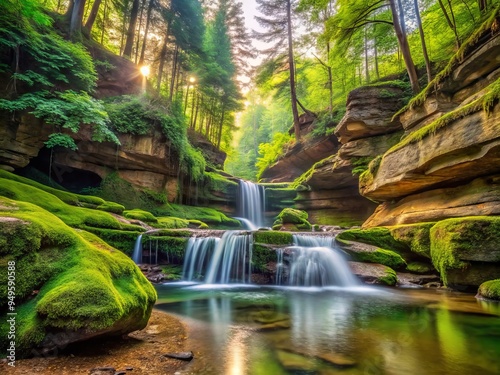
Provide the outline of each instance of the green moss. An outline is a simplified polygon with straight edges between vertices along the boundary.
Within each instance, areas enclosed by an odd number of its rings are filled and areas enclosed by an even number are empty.
[[[434,271],[434,268],[430,265],[426,263],[418,262],[410,262],[412,263],[408,263],[407,270],[412,273],[423,274],[430,273]]]
[[[124,332],[130,327],[135,327],[146,322],[156,297],[155,291],[139,270],[127,256],[111,247],[94,235],[81,230],[77,231],[69,227],[57,217],[44,209],[26,202],[15,202],[0,196],[0,216],[16,218],[28,223],[25,227],[34,228],[31,237],[37,235],[39,240],[31,241],[29,246],[23,253],[17,250],[12,253],[8,252],[5,258],[16,261],[16,309],[18,313],[18,333],[16,339],[18,352],[23,354],[42,340],[46,333],[55,329],[70,330],[84,329],[90,332],[113,327],[122,327]],[[6,289],[0,289],[2,305],[6,301],[5,297]],[[6,335],[0,338],[0,346],[5,346]],[[2,286],[6,285],[6,280],[1,280]],[[130,323],[128,318],[135,318]],[[34,290],[39,292],[32,296]],[[3,272],[0,277],[5,277]]]
[[[439,87],[441,82],[451,74],[456,66],[463,62],[464,56],[475,48],[477,43],[484,34],[491,32],[497,27],[497,19],[500,12],[500,6],[493,9],[489,17],[461,46],[442,71],[436,75],[432,81],[427,86],[427,87],[411,100],[408,104],[395,114],[393,118],[397,117],[409,109],[417,107],[423,104],[427,97]]]
[[[397,281],[397,276],[396,272],[392,269],[388,267],[386,267],[384,271],[385,271],[385,275],[377,279],[377,283],[382,284],[389,285],[387,286],[392,286],[396,285]]]
[[[27,185],[31,186],[51,194],[55,196],[65,203],[72,205],[77,206],[81,203],[86,203],[91,205],[95,207],[103,204],[106,202],[101,198],[92,196],[77,194],[61,190],[51,187],[47,186],[24,177],[22,177],[0,169],[0,178],[18,182]]]
[[[440,129],[457,120],[467,116],[469,114],[483,110],[488,113],[493,105],[500,99],[500,78],[499,78],[487,88],[487,93],[481,97],[466,105],[460,107],[440,117],[436,120],[425,126],[417,130],[410,133],[397,144],[389,149],[386,154],[386,155],[394,152],[410,144],[418,142],[429,135],[435,133]]]
[[[163,229],[153,232],[152,235],[157,236],[178,237],[191,237],[192,233],[188,230],[181,230],[177,229],[173,228],[175,229]]]
[[[277,245],[291,245],[293,242],[293,235],[288,232],[268,231],[264,231],[260,231],[254,232],[254,243],[268,244]]]
[[[126,208],[122,205],[114,202],[109,202],[109,201],[98,206],[97,209],[104,211],[113,213],[121,215],[125,209]]]
[[[220,192],[229,193],[234,192],[238,188],[238,184],[236,181],[230,180],[226,177],[225,177],[218,173],[214,172],[204,172],[204,176],[209,189]]]
[[[376,228],[362,229],[349,229],[337,235],[338,240],[339,239],[360,242],[383,248],[384,249],[389,249],[398,252],[405,252],[409,250],[409,247],[403,243],[393,238],[389,229],[384,227],[374,227]]]
[[[197,229],[208,229],[209,227],[207,224],[199,220],[197,220],[191,219],[193,220],[188,220],[189,224],[190,227],[194,227]]]
[[[308,182],[313,175],[316,169],[321,167],[329,163],[331,163],[332,160],[336,158],[337,154],[334,154],[314,164],[308,171],[304,172],[301,176],[294,180],[294,181],[290,186],[290,188],[295,189],[297,189],[300,185],[305,184]]]
[[[96,235],[103,240],[108,244],[113,247],[121,251],[130,256],[131,256],[133,251],[136,239],[142,232],[138,231],[128,231],[109,229],[94,228],[92,227],[84,226],[81,228]]]
[[[149,249],[149,245],[154,252],[157,247],[159,251],[168,255],[168,256],[174,258],[175,263],[182,263],[184,259],[185,249],[187,243],[189,238],[179,237],[159,236],[153,235],[147,235],[143,237],[143,242],[145,245],[145,249]],[[170,260],[172,263],[172,258]]]
[[[307,212],[300,210],[289,208],[284,208],[281,212],[276,218],[273,227],[277,225],[283,225],[290,230],[312,230],[312,225],[307,221],[308,217]]]
[[[252,269],[257,272],[266,272],[268,263],[273,262],[277,262],[276,250],[260,244],[254,244],[252,254]]]
[[[466,260],[468,255],[478,252],[483,252],[487,253],[496,248],[500,242],[500,217],[496,216],[492,217],[479,216],[443,220],[434,225],[430,230],[431,248],[431,257],[434,267],[439,271],[444,284],[447,285],[447,274],[449,269],[464,269],[470,264],[460,259],[462,255]]]
[[[156,223],[159,221],[158,220],[154,215],[149,212],[139,209],[134,209],[132,210],[127,210],[123,212],[124,216],[129,219],[138,220],[149,223]]]
[[[109,213],[91,209],[79,207],[74,207],[65,203],[55,196],[49,193],[29,185],[11,180],[0,178],[0,195],[20,201],[31,202],[54,214],[66,224],[73,227],[91,226],[98,228],[103,228],[129,230],[142,230],[137,226],[133,227],[121,223],[113,216]]]
[[[213,227],[233,227],[237,228],[241,227],[241,223],[238,220],[230,218],[221,212],[211,208],[203,207],[199,207],[183,205],[172,204],[167,207],[163,206],[153,211],[156,216],[169,216],[189,220],[199,220]]]
[[[406,267],[406,263],[404,259],[398,254],[392,251],[383,249],[377,249],[374,251],[356,251],[358,252],[350,251],[346,247],[345,251],[350,254],[354,261],[372,263],[377,263],[385,265],[395,269],[401,269]]]
[[[483,283],[479,286],[478,293],[480,295],[483,297],[494,300],[499,300],[500,302],[500,279],[495,279],[497,280],[491,280]]]
[[[354,175],[359,175],[361,174],[368,169],[368,166],[370,162],[374,159],[374,157],[368,156],[366,157],[356,157],[351,159],[351,162],[353,166],[352,173]]]
[[[182,279],[183,267],[179,265],[174,265],[170,264],[165,266],[161,266],[162,272],[165,276],[165,280],[173,281],[177,281]]]
[[[157,227],[162,228],[172,229],[179,228],[185,228],[189,227],[189,223],[190,223],[188,220],[182,219],[175,217],[162,217],[158,218],[158,223]]]
[[[421,223],[388,227],[389,230],[393,238],[409,247],[412,252],[425,257],[430,258],[430,228],[436,224],[431,222],[432,223]]]

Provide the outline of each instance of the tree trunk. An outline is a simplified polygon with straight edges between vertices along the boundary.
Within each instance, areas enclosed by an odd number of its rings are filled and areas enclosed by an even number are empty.
[[[407,34],[406,29],[406,25],[404,15],[404,9],[402,4],[402,0],[397,0],[398,5],[398,9],[400,25],[402,32],[406,37]]]
[[[327,61],[328,65],[327,68],[328,78],[329,98],[329,111],[331,112],[333,109],[333,77],[332,70],[330,62],[330,42],[327,42]]]
[[[366,28],[365,26],[364,35],[364,42],[365,62],[365,78],[367,83],[371,82],[370,81],[369,66],[368,47],[368,44]]]
[[[175,89],[177,66],[178,50],[178,46],[176,45],[172,61],[172,72],[169,95],[169,102],[173,102],[174,89]]]
[[[139,63],[138,62],[139,54],[140,32],[142,27],[143,18],[143,14],[146,0],[142,0],[140,13],[139,18],[139,25],[137,33],[136,43],[135,54],[135,64]]]
[[[478,7],[481,13],[484,13],[486,11],[487,7],[487,0],[478,0]]]
[[[412,59],[410,50],[406,36],[402,31],[400,24],[395,2],[397,0],[389,0],[392,14],[394,28],[397,36],[398,41],[403,57],[409,77],[411,86],[414,93],[418,93],[420,90],[417,73]]]
[[[423,54],[425,62],[428,81],[429,84],[432,80],[432,74],[430,61],[427,50],[424,32],[421,20],[418,2],[418,0],[414,0],[414,6],[416,15],[416,19],[419,31],[421,42]]]
[[[139,0],[133,0],[131,13],[130,16],[129,24],[125,46],[122,56],[130,58],[132,53],[133,43],[134,39],[137,20],[138,16],[139,6]]]
[[[159,68],[157,82],[157,93],[160,93],[161,84],[164,68],[165,58],[166,60],[167,45],[169,34],[170,24],[168,24],[166,34],[163,41],[160,53],[159,62]]]
[[[445,18],[449,26],[452,30],[454,33],[457,49],[460,47],[460,41],[456,27],[456,26],[452,21],[442,1],[443,0],[438,0],[438,2],[444,15],[445,15]],[[450,3],[450,7],[451,9],[451,5]]]
[[[89,34],[90,34],[91,31],[94,23],[96,19],[102,0],[95,0],[94,4],[93,5],[89,16],[85,24],[85,28],[86,28]]]
[[[374,41],[374,57],[375,73],[378,81],[380,78],[379,67],[378,60],[378,56],[377,43],[375,38]]]
[[[146,18],[146,22],[144,36],[139,62],[139,65],[142,65],[144,63],[145,55],[145,51],[146,47],[149,28],[150,24],[152,8],[153,8],[153,0],[150,0],[149,3]]]
[[[291,0],[287,0],[287,16],[288,38],[288,58],[290,78],[291,102],[292,107],[293,119],[293,123],[296,142],[300,142],[300,127],[298,111],[297,102],[296,88],[295,81],[295,71],[294,60],[293,47],[292,30],[291,7]]]
[[[70,3],[71,10],[70,17],[70,24],[69,33],[71,39],[78,35],[81,31],[83,19],[83,14],[85,6],[86,0],[74,0],[72,7]]]
[[[107,15],[108,5],[108,0],[104,0],[104,7],[103,14],[102,27],[101,40],[100,44],[103,45],[104,40],[105,28]]]
[[[222,135],[223,124],[224,122],[225,116],[224,105],[222,108],[222,113],[217,136],[217,144],[216,148],[220,150],[220,146]]]

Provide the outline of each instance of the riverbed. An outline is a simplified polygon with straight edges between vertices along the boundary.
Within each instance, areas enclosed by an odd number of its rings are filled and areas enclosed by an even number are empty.
[[[368,286],[345,288],[332,287],[314,288],[262,287],[247,285],[218,285],[171,283],[157,286],[159,297],[156,308],[178,317],[187,326],[188,336],[185,347],[195,353],[195,358],[191,363],[179,370],[181,374],[357,374],[414,374],[439,375],[500,374],[500,304],[476,300],[474,296],[441,289],[396,289]]]

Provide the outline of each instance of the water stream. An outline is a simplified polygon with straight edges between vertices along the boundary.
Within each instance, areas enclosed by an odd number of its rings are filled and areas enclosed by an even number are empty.
[[[318,288],[235,286],[196,285],[187,287],[175,284],[157,286],[159,297],[156,307],[180,318],[188,327],[187,349],[195,351],[195,359],[180,373],[185,374],[223,375],[238,374],[261,375],[301,374],[396,375],[465,375],[476,374],[487,375],[500,374],[500,304],[476,301],[473,296],[444,291],[428,290],[394,290],[372,287],[328,287]]]

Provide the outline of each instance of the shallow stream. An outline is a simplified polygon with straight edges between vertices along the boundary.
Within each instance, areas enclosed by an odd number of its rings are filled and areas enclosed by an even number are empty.
[[[438,375],[500,374],[500,304],[478,301],[471,295],[438,290],[416,289],[399,290],[364,286],[351,288],[307,288],[261,287],[245,285],[217,285],[173,283],[157,286],[159,297],[156,308],[179,317],[188,326],[187,348],[195,353],[195,358],[182,373],[187,374],[260,374],[264,375],[295,374],[318,374],[375,375],[379,374]]]

